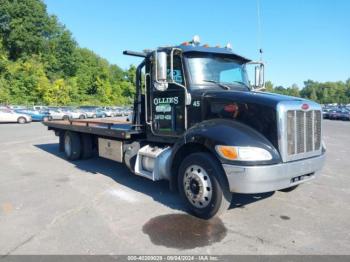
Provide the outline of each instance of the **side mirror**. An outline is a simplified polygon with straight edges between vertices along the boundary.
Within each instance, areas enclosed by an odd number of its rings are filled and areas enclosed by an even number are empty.
[[[255,66],[255,81],[254,83],[255,89],[264,89],[264,65],[263,63],[259,63],[259,65]]]
[[[165,52],[155,52],[155,66],[154,70],[155,88],[160,91],[164,91],[168,88],[167,77],[167,53]]]
[[[260,79],[260,68],[259,66],[255,66],[255,77],[254,86],[257,87],[259,86],[260,82],[259,83]]]

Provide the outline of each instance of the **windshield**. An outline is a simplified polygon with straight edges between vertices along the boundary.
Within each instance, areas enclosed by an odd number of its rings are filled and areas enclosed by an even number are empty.
[[[247,74],[245,67],[245,65],[240,63],[236,59],[221,56],[204,54],[206,55],[193,55],[187,57],[188,64],[190,77],[193,85],[213,85],[223,84],[233,89],[238,86],[238,88],[242,89],[248,89],[249,85]]]

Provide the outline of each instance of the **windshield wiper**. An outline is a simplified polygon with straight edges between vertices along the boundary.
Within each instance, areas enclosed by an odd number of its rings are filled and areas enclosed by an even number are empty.
[[[201,80],[204,82],[208,82],[217,84],[217,85],[226,90],[230,90],[230,87],[217,81],[211,80]]]
[[[237,83],[246,87],[249,89],[251,88],[245,83],[240,81],[234,81],[232,82]]]

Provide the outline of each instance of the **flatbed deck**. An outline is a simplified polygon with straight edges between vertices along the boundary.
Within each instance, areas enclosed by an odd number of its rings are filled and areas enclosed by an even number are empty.
[[[76,119],[72,120],[58,120],[44,121],[43,124],[48,127],[49,130],[67,130],[97,135],[122,139],[131,139],[133,136],[142,134],[143,132],[140,126],[130,124],[130,122],[111,119],[92,119],[94,120],[86,119]]]

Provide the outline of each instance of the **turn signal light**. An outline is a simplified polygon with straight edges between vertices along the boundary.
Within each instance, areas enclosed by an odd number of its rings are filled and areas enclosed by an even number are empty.
[[[267,161],[272,159],[272,155],[266,150],[262,148],[255,147],[251,147],[247,146],[248,147],[236,146],[231,146],[217,145],[215,148],[218,153],[221,157],[229,160],[244,161]]]
[[[230,146],[223,146],[221,145],[216,147],[217,152],[223,157],[227,159],[234,160],[238,158],[238,154],[237,150],[234,147]]]

